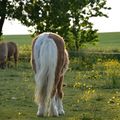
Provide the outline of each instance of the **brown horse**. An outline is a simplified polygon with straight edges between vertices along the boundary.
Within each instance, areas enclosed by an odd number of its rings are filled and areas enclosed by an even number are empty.
[[[19,55],[18,50],[18,48],[15,42],[7,42],[8,54],[7,58],[8,62],[8,67],[9,65],[10,60],[11,62],[11,57],[13,56],[15,64],[16,67],[18,59],[18,53]]]
[[[6,63],[8,54],[8,48],[6,42],[0,42],[0,68],[4,69],[6,67]]]
[[[64,75],[68,67],[69,61],[67,50],[66,51],[64,41],[62,37],[54,33],[53,33],[46,32],[41,34],[35,38],[32,44],[32,53],[31,58],[33,70],[35,71],[36,90],[35,93],[35,100],[38,105],[38,110],[37,115],[40,116],[50,115],[51,116],[58,116],[64,114],[64,111],[62,103],[63,93],[62,89],[63,83]],[[49,108],[50,106],[50,110]]]
[[[18,57],[18,49],[16,43],[12,42],[0,42],[0,68],[4,69],[5,68],[7,63],[8,63],[8,68],[9,66],[9,62],[11,61],[11,57],[14,57],[15,67],[17,65]]]

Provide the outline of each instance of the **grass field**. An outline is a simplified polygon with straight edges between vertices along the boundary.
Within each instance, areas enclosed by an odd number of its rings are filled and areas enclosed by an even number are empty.
[[[117,50],[115,51],[120,50],[120,33],[118,32],[114,33],[99,33],[99,38],[100,42],[98,44],[98,48],[102,49],[106,50],[104,49],[111,50],[115,50],[113,51]]]
[[[3,39],[6,41],[11,41],[16,42],[18,45],[29,44],[30,46],[32,39],[31,35],[7,35],[3,36]]]
[[[70,61],[70,67],[68,71],[65,76],[65,83],[68,85],[64,87],[64,97],[63,102],[65,110],[65,116],[61,116],[57,118],[53,117],[50,117],[49,120],[120,120],[120,66],[120,62],[117,60],[98,60],[95,64],[92,60],[92,67],[89,67],[87,63],[82,64],[77,58],[71,58]],[[40,118],[36,117],[37,107],[34,101],[34,89],[35,85],[34,80],[34,74],[28,61],[20,60],[17,68],[11,67],[13,68],[7,68],[4,70],[0,70],[0,120],[48,120],[48,117]],[[100,45],[107,48],[109,45],[114,46],[118,49],[116,44],[120,44],[119,37],[120,39],[119,33],[114,33],[117,35],[112,35],[113,33],[107,33],[105,34],[100,34]],[[4,36],[5,39],[9,41],[10,40],[16,41],[20,45],[26,44],[30,44],[31,40],[30,36]],[[107,38],[111,35],[115,37]],[[115,39],[119,43],[114,42]]]
[[[120,32],[115,32],[113,33],[99,33],[99,41],[97,45],[95,46],[91,46],[93,45],[88,46],[88,49],[91,49],[89,50],[93,49],[97,51],[97,50],[101,51],[105,50],[106,51],[120,51]],[[27,44],[31,44],[32,37],[30,36],[32,35],[6,35],[2,38],[6,41],[13,41],[19,44],[20,45]]]
[[[99,65],[96,65],[96,66],[93,70],[89,71],[85,71],[69,70],[65,76],[65,82],[68,86],[64,87],[64,91],[65,95],[63,100],[64,106],[66,112],[65,116],[63,116],[56,118],[50,117],[49,119],[52,120],[58,120],[56,119],[63,120],[115,120],[113,119],[118,120],[120,119],[120,90],[118,84],[120,84],[119,80],[120,76],[118,74],[120,70],[120,68],[115,71],[117,72],[114,76],[115,69],[112,68],[113,72],[108,74],[113,74],[112,76],[110,75],[106,76],[106,70],[98,69]],[[37,106],[35,104],[33,98],[34,100],[34,76],[29,63],[21,62],[20,62],[17,68],[11,68],[3,70],[0,70],[0,119],[3,120],[39,120],[40,118],[36,117]],[[118,85],[117,86],[113,86],[112,80],[113,81],[111,77],[114,77],[118,82],[114,85]],[[42,120],[46,120],[49,118],[41,118]]]

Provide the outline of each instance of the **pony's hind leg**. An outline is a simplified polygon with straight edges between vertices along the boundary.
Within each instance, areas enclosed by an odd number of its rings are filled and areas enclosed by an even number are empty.
[[[54,87],[54,90],[53,90],[50,102],[50,105],[49,116],[55,116],[55,117],[59,116],[57,105],[56,100],[56,89]]]
[[[63,90],[62,86],[63,88],[63,78],[65,77],[61,76],[60,79],[59,84],[58,82],[57,90],[56,99],[58,111],[59,115],[64,115],[65,113],[64,109],[63,108],[62,97],[63,99],[63,93],[62,88]]]
[[[63,88],[63,76],[60,77],[58,76],[57,75],[56,80],[57,80],[55,84],[57,86],[55,87],[54,88],[51,99],[50,110],[50,114],[51,116],[55,116],[64,115],[65,113],[63,107],[62,99],[63,95],[62,86]]]
[[[17,53],[14,53],[14,57],[15,67],[17,66],[18,57]]]
[[[37,103],[38,107],[37,115],[38,117],[42,117],[46,115],[46,111],[48,111],[46,109],[45,96],[46,95],[45,92],[42,87],[43,87],[42,83],[43,84],[41,79],[38,79],[40,78],[44,78],[42,76],[41,77],[42,73],[39,78],[38,77],[38,74],[36,73],[35,77],[36,83],[35,97],[35,102]],[[40,83],[40,81],[41,81],[41,82]]]
[[[46,116],[45,115],[45,104],[43,100],[39,103],[38,107],[37,116],[40,117]]]
[[[3,69],[7,68],[6,67],[6,62],[4,62],[0,64],[0,68]]]

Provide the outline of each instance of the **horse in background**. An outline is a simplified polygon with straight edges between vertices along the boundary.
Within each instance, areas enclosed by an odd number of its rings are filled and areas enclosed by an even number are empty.
[[[55,33],[46,32],[39,35],[33,40],[32,47],[32,51],[31,60],[33,69],[35,73],[36,90],[35,91],[35,102],[37,103],[38,107],[37,117],[38,116],[57,116],[62,115],[65,113],[63,107],[62,101],[63,95],[63,89],[62,91],[64,75],[67,70],[69,62],[68,53],[66,49],[65,48],[65,44],[63,38]]]
[[[8,52],[7,58],[8,64],[8,68],[10,65],[11,58],[13,55],[15,66],[17,66],[18,58],[19,54],[17,44],[14,42],[7,42]]]
[[[8,48],[6,42],[0,42],[0,68],[4,69],[6,66],[7,59],[8,53]]]
[[[17,43],[11,42],[0,42],[0,68],[4,69],[6,66],[7,64],[9,68],[10,64],[11,58],[12,56],[14,58],[15,66],[17,65],[18,57],[18,48],[16,44]]]

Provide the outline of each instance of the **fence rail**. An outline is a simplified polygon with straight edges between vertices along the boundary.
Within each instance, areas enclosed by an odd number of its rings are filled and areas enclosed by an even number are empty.
[[[102,58],[111,59],[116,59],[120,60],[120,53],[114,52],[95,52],[81,51],[69,51],[69,56],[72,57],[97,57],[98,59],[98,57]]]
[[[69,51],[69,54],[70,58],[74,58],[75,56],[75,58],[82,57],[83,58],[88,57],[92,58],[92,57],[96,58],[100,58],[104,59],[102,58],[107,59],[115,59],[120,60],[120,53],[114,52],[96,52],[82,51]],[[19,59],[21,60],[30,61],[31,51],[26,51],[24,55],[20,54]]]

